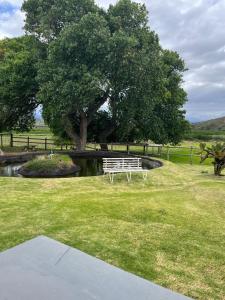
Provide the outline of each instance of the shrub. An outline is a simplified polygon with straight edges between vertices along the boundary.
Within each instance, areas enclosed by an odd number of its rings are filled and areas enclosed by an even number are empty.
[[[207,147],[205,143],[201,143],[200,145],[202,158],[201,161],[202,162],[207,159],[210,158],[214,158],[214,163],[213,161],[214,167],[214,174],[218,176],[222,176],[221,175],[222,170],[225,168],[225,143],[218,143],[209,147]]]

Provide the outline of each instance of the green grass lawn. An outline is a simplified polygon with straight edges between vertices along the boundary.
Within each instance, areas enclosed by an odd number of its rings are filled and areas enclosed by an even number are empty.
[[[130,184],[126,183],[125,175],[116,176],[115,183],[111,185],[106,177],[48,179],[0,178],[0,250],[5,250],[22,242],[38,235],[43,234],[70,245],[106,261],[114,265],[153,281],[159,284],[197,299],[225,299],[225,191],[225,177],[217,178],[212,175],[212,167],[205,166],[174,164],[166,161],[164,167],[150,171],[148,180],[144,182],[141,175],[136,175]]]

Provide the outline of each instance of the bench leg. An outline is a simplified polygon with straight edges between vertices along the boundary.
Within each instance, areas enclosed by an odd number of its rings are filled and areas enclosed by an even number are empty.
[[[109,173],[109,178],[111,183],[113,183],[114,177],[114,173]]]
[[[143,173],[143,179],[146,180],[147,180],[147,175],[148,175],[147,171]]]
[[[127,172],[127,181],[130,182],[131,180],[131,172]]]
[[[112,173],[112,181],[111,181],[113,184],[114,180],[114,173]]]

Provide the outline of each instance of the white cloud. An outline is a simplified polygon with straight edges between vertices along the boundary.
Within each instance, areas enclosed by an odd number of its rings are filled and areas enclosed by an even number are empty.
[[[12,0],[2,1],[0,0],[0,39],[4,38],[5,37],[10,37],[19,36],[23,34],[24,18],[24,14],[20,11],[20,7],[23,1],[19,0],[20,1]],[[12,6],[7,10],[3,10],[4,7],[6,7],[6,4],[11,4]]]
[[[0,5],[10,4],[15,7],[21,7],[21,6],[24,1],[25,0],[0,0]]]
[[[188,116],[194,119],[200,118],[203,119],[225,115],[225,89],[221,88],[225,86],[225,40],[224,36],[225,20],[224,16],[225,6],[225,0],[172,0],[162,1],[153,0],[148,5],[150,12],[150,23],[159,35],[163,45],[179,52],[186,62],[189,69],[185,76],[185,87],[188,91],[189,101],[186,107],[188,112]]]

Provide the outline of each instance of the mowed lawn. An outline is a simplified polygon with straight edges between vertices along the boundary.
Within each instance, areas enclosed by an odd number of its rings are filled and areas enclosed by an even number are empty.
[[[153,281],[159,284],[197,299],[225,299],[225,177],[217,178],[212,175],[212,166],[186,165],[165,162],[165,167],[150,171],[148,179],[145,183],[140,175],[134,176],[132,182],[128,184],[124,175],[117,176],[114,184],[110,184],[106,177],[51,179],[0,178],[0,250],[4,250],[39,235],[45,235],[70,245],[106,261],[123,269]]]

